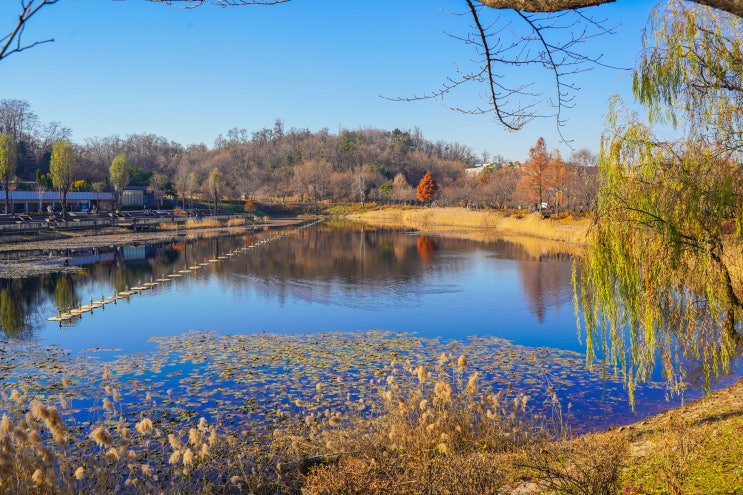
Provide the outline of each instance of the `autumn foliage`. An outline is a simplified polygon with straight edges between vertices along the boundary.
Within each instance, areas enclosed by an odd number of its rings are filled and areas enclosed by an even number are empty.
[[[529,158],[522,164],[517,185],[517,189],[522,197],[532,204],[536,203],[537,207],[541,209],[543,203],[548,202],[556,207],[562,204],[566,195],[566,186],[571,176],[570,172],[558,154],[551,154],[547,149],[544,138],[540,137],[534,147],[529,150]]]
[[[418,253],[420,260],[424,263],[431,263],[433,260],[433,254],[437,247],[433,238],[426,236],[419,236],[417,240],[417,247]]]
[[[439,189],[438,185],[433,178],[429,170],[423,177],[417,187],[417,199],[424,203],[428,203],[432,201],[436,193]]]

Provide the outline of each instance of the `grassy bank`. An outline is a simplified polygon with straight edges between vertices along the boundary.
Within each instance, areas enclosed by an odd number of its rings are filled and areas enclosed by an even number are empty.
[[[455,235],[477,239],[487,240],[499,237],[530,237],[566,243],[576,246],[584,245],[590,219],[585,217],[577,219],[570,216],[560,219],[544,218],[538,213],[528,214],[520,213],[514,214],[491,210],[475,210],[463,208],[436,208],[382,208],[349,215],[350,218],[357,219],[374,225],[392,225],[413,228],[425,233],[435,233],[445,235]]]

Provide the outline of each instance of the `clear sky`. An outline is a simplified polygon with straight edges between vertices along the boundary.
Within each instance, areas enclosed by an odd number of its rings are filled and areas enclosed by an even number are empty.
[[[474,56],[472,48],[448,35],[465,36],[470,30],[470,18],[454,15],[467,7],[463,0],[294,0],[282,5],[221,8],[209,6],[185,9],[137,0],[63,0],[42,10],[27,28],[24,39],[29,42],[52,37],[56,40],[0,61],[0,99],[25,99],[43,122],[58,121],[73,130],[73,141],[83,143],[87,138],[150,132],[184,144],[203,143],[211,147],[216,137],[234,127],[255,131],[281,119],[287,128],[330,129],[381,128],[420,129],[426,139],[465,143],[478,155],[485,151],[522,161],[539,136],[544,136],[549,148],[559,148],[566,156],[571,150],[560,142],[553,119],[539,119],[517,133],[506,131],[489,116],[464,115],[447,109],[437,101],[395,102],[381,97],[408,97],[435,90]],[[598,67],[573,78],[580,89],[562,132],[576,149],[585,147],[597,151],[609,96],[618,93],[631,101],[631,73]],[[615,35],[592,40],[585,50],[603,54],[605,62],[616,66],[633,67],[640,48],[641,36],[652,2],[623,0],[588,11],[618,28]],[[20,0],[0,0],[0,26],[4,35],[17,12]],[[481,87],[469,86],[448,104],[477,103]],[[550,80],[546,71],[534,78]]]

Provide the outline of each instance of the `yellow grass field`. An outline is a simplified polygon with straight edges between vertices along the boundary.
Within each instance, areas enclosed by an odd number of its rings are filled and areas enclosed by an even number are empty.
[[[510,215],[502,212],[490,210],[475,210],[451,207],[443,208],[388,208],[352,214],[351,218],[378,225],[393,225],[414,228],[422,232],[461,236],[484,240],[500,237],[531,237],[571,244],[576,247],[585,245],[590,218],[576,219],[570,216],[562,219],[543,218],[539,213]]]

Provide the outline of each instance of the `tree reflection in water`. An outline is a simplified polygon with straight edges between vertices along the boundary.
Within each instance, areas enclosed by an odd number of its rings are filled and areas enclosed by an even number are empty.
[[[115,247],[96,253],[101,261],[84,266],[82,274],[57,274],[11,282],[4,280],[3,329],[8,336],[31,332],[29,314],[45,320],[50,314],[38,315],[38,308],[50,295],[54,312],[63,312],[87,303],[89,298],[99,299],[198,265],[203,266],[188,276],[192,279],[212,280],[222,291],[230,290],[237,294],[250,290],[257,282],[265,297],[275,297],[283,303],[289,296],[313,303],[324,303],[334,298],[336,304],[372,309],[378,304],[398,305],[395,299],[379,299],[385,294],[396,293],[403,297],[424,297],[426,293],[450,290],[447,285],[456,284],[461,274],[470,270],[467,259],[474,250],[482,250],[494,258],[515,260],[528,309],[543,323],[549,307],[558,307],[570,299],[570,264],[544,262],[543,248],[535,249],[519,243],[502,240],[487,242],[422,235],[391,229],[349,224],[341,225],[328,222],[305,229],[285,232],[282,238],[224,262],[210,262],[228,253],[257,244],[275,233],[266,232],[237,236],[219,236],[191,239],[180,237],[156,244]],[[484,291],[494,290],[503,280],[493,277]]]

